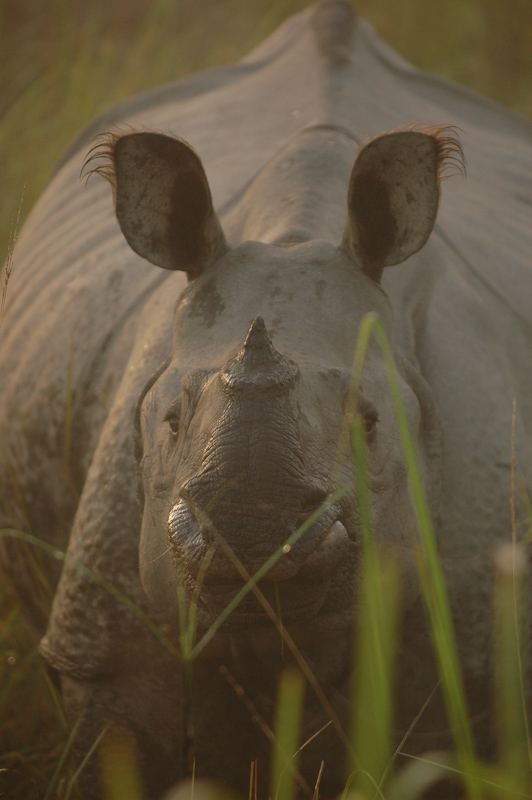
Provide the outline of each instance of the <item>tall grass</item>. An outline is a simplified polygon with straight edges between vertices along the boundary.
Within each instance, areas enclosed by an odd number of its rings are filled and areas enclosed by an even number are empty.
[[[356,478],[360,533],[363,545],[361,598],[357,626],[352,704],[351,769],[344,794],[353,800],[384,798],[403,800],[418,798],[438,780],[449,774],[461,784],[468,800],[527,798],[532,794],[532,746],[529,729],[530,705],[529,665],[526,660],[526,632],[530,630],[525,593],[526,560],[523,543],[518,543],[515,499],[515,452],[512,467],[512,484],[514,488],[511,500],[513,526],[511,542],[500,549],[497,559],[498,576],[494,596],[495,621],[494,630],[495,671],[494,682],[498,708],[498,764],[489,765],[480,761],[476,754],[452,622],[451,608],[437,551],[435,536],[403,403],[391,348],[381,321],[372,313],[362,320],[353,372],[352,390],[346,414]],[[376,550],[368,482],[369,477],[363,421],[354,411],[364,363],[372,334],[376,337],[385,361],[417,519],[419,538],[417,565],[421,589],[429,618],[434,650],[455,747],[456,763],[441,754],[429,754],[398,775],[395,769],[396,757],[408,741],[408,731],[394,754],[392,745],[395,640],[397,635],[398,565]],[[525,504],[530,513],[530,503],[527,497]]]
[[[0,204],[0,252],[13,255],[9,243],[14,219],[25,216],[43,188],[53,164],[72,136],[102,108],[135,92],[200,69],[236,60],[257,44],[287,16],[307,6],[306,0],[198,0],[193,4],[178,0],[116,0],[114,4],[89,0],[5,0],[0,5],[0,171],[3,177]],[[407,0],[358,0],[354,5],[402,55],[420,67],[460,81],[532,117],[532,10],[528,0]],[[515,544],[510,561],[502,559],[497,598],[499,668],[497,672],[501,739],[500,764],[490,768],[476,762],[456,657],[448,606],[422,493],[417,491],[414,461],[408,465],[425,540],[418,565],[431,618],[443,685],[457,745],[456,775],[462,775],[470,797],[526,797],[530,783],[530,754],[523,708],[523,649],[521,645],[519,549]],[[76,797],[75,770],[70,760],[69,734],[57,690],[36,654],[34,635],[25,624],[13,592],[4,581],[0,591],[0,771],[0,795],[11,798]],[[371,514],[365,514],[364,536],[367,565],[360,642],[362,656],[355,684],[357,714],[351,732],[354,749],[350,790],[364,797],[385,795],[394,798],[419,797],[423,787],[450,766],[444,759],[418,762],[398,777],[390,734],[395,625],[393,605],[382,604],[382,585],[389,585],[392,598],[400,585],[393,565],[381,562],[372,545]],[[378,752],[366,747],[368,720],[378,705]],[[205,645],[196,640],[193,618],[181,646],[190,659]],[[9,297],[8,273],[17,265],[9,256],[2,280],[2,306]],[[363,451],[353,430],[360,485],[364,485]],[[286,730],[279,738],[285,744],[276,764],[286,764],[291,732]],[[275,767],[271,794],[277,791],[283,766]],[[406,455],[409,459],[408,432],[400,421]],[[365,337],[376,322],[368,322]],[[485,794],[488,780],[493,794]]]

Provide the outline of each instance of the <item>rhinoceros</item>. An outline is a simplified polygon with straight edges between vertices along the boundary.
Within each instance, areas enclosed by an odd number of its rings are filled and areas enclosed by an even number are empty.
[[[84,754],[107,725],[125,729],[136,744],[147,795],[152,798],[189,772],[221,779],[247,795],[250,762],[256,762],[260,794],[267,796],[272,721],[279,676],[290,659],[266,610],[251,591],[232,609],[190,668],[170,653],[164,642],[178,642],[187,602],[197,605],[197,637],[212,627],[249,577],[262,570],[258,586],[294,640],[327,698],[329,711],[308,691],[300,737],[309,742],[298,762],[301,779],[312,790],[322,761],[321,796],[332,797],[345,785],[345,751],[334,726],[325,727],[330,709],[348,726],[353,630],[361,556],[359,499],[351,460],[337,458],[360,324],[369,311],[379,315],[389,336],[450,596],[464,680],[482,755],[493,753],[490,698],[492,559],[497,546],[511,539],[510,481],[514,419],[516,469],[530,481],[532,420],[531,128],[523,118],[445,80],[421,73],[403,61],[343,2],[327,2],[293,17],[243,61],[180,80],[123,102],[95,119],[70,146],[18,239],[0,353],[2,526],[31,532],[67,558],[42,557],[40,579],[17,539],[3,538],[3,558],[36,625],[43,630],[42,655],[59,674],[69,718],[83,716],[75,742]],[[439,679],[413,562],[417,525],[382,352],[373,342],[368,351],[356,408],[365,429],[376,545],[403,563],[403,624],[399,647],[395,727],[402,736],[430,697]],[[442,700],[436,693],[407,740],[411,753],[449,746],[451,738]],[[440,204],[440,181],[448,165],[460,158],[457,128],[467,157],[467,178],[446,181]],[[87,796],[98,796],[96,769],[85,768]],[[86,183],[78,179],[83,163],[94,173]],[[55,594],[49,620],[45,586]]]

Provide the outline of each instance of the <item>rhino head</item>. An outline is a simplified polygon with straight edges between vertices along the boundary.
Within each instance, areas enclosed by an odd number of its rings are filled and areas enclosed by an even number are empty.
[[[172,354],[146,387],[138,404],[138,456],[143,512],[140,558],[142,582],[150,599],[176,623],[179,589],[198,604],[199,625],[210,626],[241,588],[246,578],[262,570],[259,586],[267,601],[279,607],[285,623],[316,625],[318,620],[351,618],[360,554],[357,489],[350,453],[339,448],[360,321],[368,311],[378,312],[391,334],[391,309],[379,282],[383,268],[401,262],[424,246],[436,218],[442,168],[459,147],[446,131],[403,130],[381,135],[361,148],[350,173],[347,196],[347,221],[338,245],[323,238],[298,241],[291,233],[269,242],[267,231],[259,231],[254,240],[229,247],[213,206],[207,178],[197,154],[183,141],[152,132],[112,134],[107,141],[108,162],[95,168],[113,184],[118,221],[131,248],[156,266],[186,271],[190,282],[176,302]],[[410,556],[416,524],[382,356],[375,345],[370,346],[356,403],[366,431],[374,521],[379,544]],[[429,390],[419,373],[397,354],[402,393],[431,503],[437,506],[440,435],[439,419]],[[267,616],[251,591],[233,612],[226,624],[235,628],[262,624]],[[296,541],[293,536],[301,527],[306,528]]]

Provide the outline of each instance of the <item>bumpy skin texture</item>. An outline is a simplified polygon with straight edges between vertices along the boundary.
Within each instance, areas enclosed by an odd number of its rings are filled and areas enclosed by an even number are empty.
[[[3,326],[0,358],[1,526],[25,530],[68,552],[42,647],[43,656],[61,674],[65,703],[73,724],[84,709],[76,745],[81,757],[108,723],[125,729],[136,743],[149,798],[185,775],[196,758],[196,775],[220,777],[247,795],[250,762],[257,760],[261,796],[266,796],[277,678],[293,658],[257,598],[248,594],[190,668],[158,641],[154,626],[172,647],[181,633],[177,596],[198,597],[198,637],[203,635],[237,590],[339,486],[349,488],[258,584],[270,606],[280,601],[283,622],[324,691],[325,705],[307,686],[302,741],[306,741],[333,717],[348,728],[353,618],[356,610],[360,552],[357,493],[349,460],[337,455],[360,320],[369,310],[380,314],[394,344],[405,405],[415,440],[452,603],[461,661],[481,751],[489,755],[490,609],[494,549],[510,537],[509,484],[511,404],[516,397],[517,469],[530,481],[532,398],[530,228],[530,127],[527,122],[460,88],[417,72],[399,59],[343,3],[330,3],[294,17],[245,60],[130,99],[96,120],[73,144],[21,233]],[[399,654],[396,729],[405,731],[436,685],[437,677],[412,562],[415,524],[382,357],[371,345],[357,407],[367,431],[373,510],[379,547],[399,554],[404,570],[404,614]],[[301,751],[300,792],[310,795],[323,758],[322,795],[332,798],[345,784],[345,753],[333,724]],[[452,145],[444,132],[397,132],[372,139],[352,167],[360,142],[411,121],[460,126],[468,161],[468,180],[446,182],[436,224],[440,168]],[[45,628],[50,599],[16,539],[2,537],[2,557],[38,627]],[[86,187],[77,181],[91,138],[117,123],[174,131],[197,147],[204,166],[184,142],[146,132],[106,139],[108,155]],[[412,753],[450,745],[442,698],[436,694],[409,740]],[[61,562],[50,556],[42,565],[54,592]],[[95,763],[85,774],[86,796],[99,796]],[[118,222],[104,176],[114,183]]]

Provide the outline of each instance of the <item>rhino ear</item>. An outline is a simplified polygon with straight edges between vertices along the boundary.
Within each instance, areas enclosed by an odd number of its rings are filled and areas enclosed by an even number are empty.
[[[380,280],[383,268],[400,263],[423,247],[434,227],[440,196],[440,182],[448,164],[454,162],[461,170],[463,166],[463,153],[455,131],[447,126],[434,129],[402,130],[385,133],[371,140],[359,151],[351,173],[348,191],[348,209],[346,225],[340,246],[361,263],[365,272],[376,281]]]
[[[100,173],[109,180],[113,187],[117,218],[127,242],[135,252],[155,265],[168,269],[185,271],[190,279],[196,277],[228,248],[222,229],[213,207],[211,193],[202,163],[193,149],[184,141],[155,132],[145,131],[132,133],[114,132],[101,137],[89,160],[98,159],[98,164],[90,171]]]

